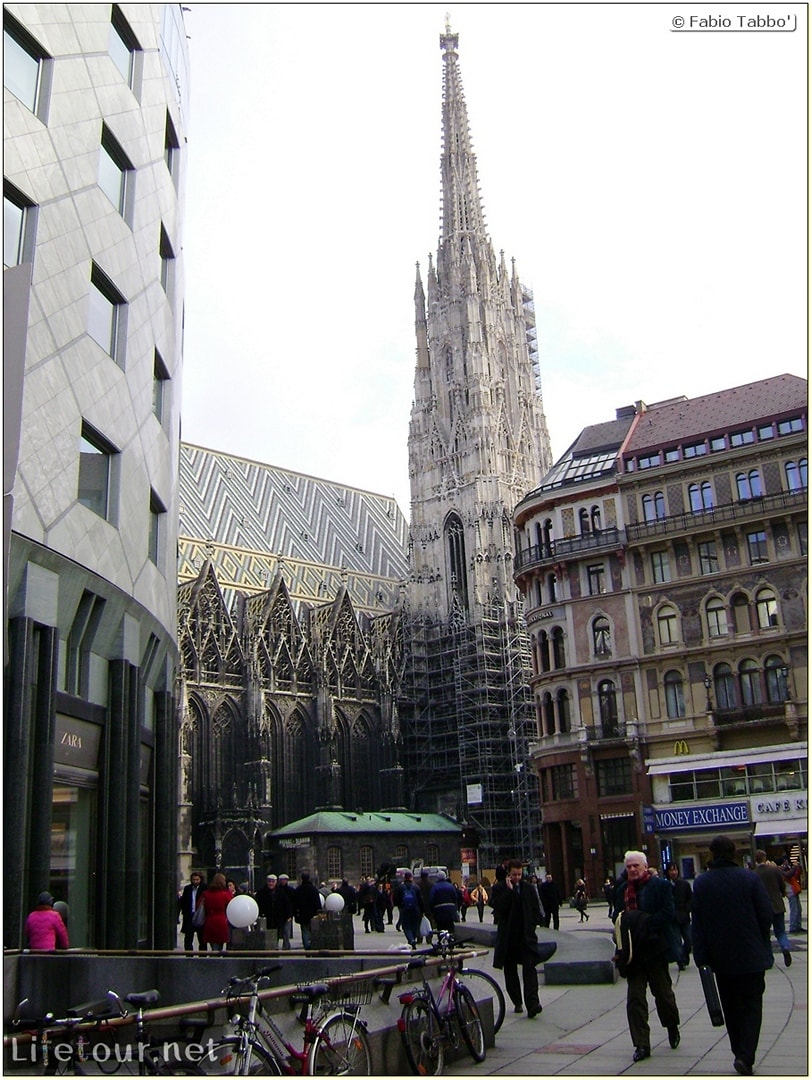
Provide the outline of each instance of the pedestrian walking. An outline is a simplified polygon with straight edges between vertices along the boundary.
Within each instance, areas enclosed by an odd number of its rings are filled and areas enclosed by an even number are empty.
[[[587,910],[589,897],[584,879],[578,879],[576,882],[573,897],[575,906],[580,914],[580,922],[589,921],[589,916]]]
[[[628,851],[624,859],[627,878],[616,886],[613,914],[623,920],[620,926],[631,934],[634,947],[632,960],[626,969],[627,987],[627,1017],[634,1050],[633,1061],[637,1062],[650,1057],[651,1049],[647,987],[651,989],[660,1023],[667,1029],[670,1047],[676,1049],[680,1041],[680,1017],[668,968],[669,962],[676,962],[680,954],[680,941],[675,919],[673,890],[669,880],[650,874],[646,854],[636,851]]]
[[[397,886],[394,896],[394,903],[398,908],[399,914],[398,923],[401,927],[408,943],[411,947],[415,949],[419,936],[420,922],[424,912],[422,896],[419,887],[415,884],[411,871],[406,870],[403,875],[403,881]]]
[[[293,925],[293,917],[295,904],[294,900],[295,890],[290,884],[290,876],[284,873],[278,876],[276,904],[278,905],[278,925],[277,929],[278,939],[282,941],[283,950],[291,950],[291,944]]]
[[[609,918],[612,918],[614,905],[614,894],[616,883],[609,877],[607,877],[603,886],[603,894],[608,906],[608,914]]]
[[[752,1075],[762,1020],[762,1006],[765,983],[764,972],[773,966],[770,934],[773,913],[769,897],[759,875],[739,867],[735,861],[735,843],[729,836],[721,835],[710,842],[711,861],[706,872],[700,875],[694,883],[692,909],[694,958],[697,966],[709,966],[714,971],[736,1071],[739,1075]]]
[[[541,962],[536,931],[536,927],[541,924],[543,913],[536,888],[523,878],[522,861],[512,859],[508,865],[508,875],[505,881],[494,886],[492,901],[497,929],[493,960],[493,967],[504,970],[505,987],[517,1013],[522,1013],[526,1007],[528,1018],[532,1019],[542,1011],[536,965]],[[521,985],[518,973],[520,965],[522,973]],[[522,1003],[522,989],[524,993],[524,1009]]]
[[[544,881],[539,884],[538,889],[543,913],[543,925],[549,929],[552,918],[553,930],[559,930],[559,910],[563,901],[560,889],[550,873],[546,873]]]
[[[690,910],[692,902],[692,890],[690,882],[680,876],[679,869],[675,863],[670,863],[667,869],[667,876],[672,885],[673,890],[676,922],[681,938],[681,956],[678,962],[679,969],[683,971],[687,968],[692,947]]]
[[[789,967],[792,962],[790,942],[785,929],[784,879],[780,870],[774,862],[768,860],[766,852],[759,848],[755,853],[755,871],[764,886],[771,904],[772,916],[772,928],[783,955],[785,966]]]
[[[448,880],[444,871],[439,871],[435,882],[430,891],[428,904],[438,931],[446,931],[453,933],[455,923],[458,917],[458,891],[454,884]]]
[[[62,918],[54,908],[54,898],[49,892],[44,891],[39,894],[36,907],[28,916],[26,920],[24,930],[28,948],[32,950],[52,951],[57,948],[68,949],[69,945],[68,933]]]
[[[803,889],[801,865],[793,864],[788,854],[784,858],[780,868],[785,882],[787,899],[789,906],[789,933],[805,933],[801,923],[802,918],[801,895]]]
[[[295,889],[293,898],[294,906],[293,912],[295,921],[300,925],[303,949],[309,949],[312,943],[311,930],[311,921],[321,910],[323,901],[318,889],[311,879],[309,871],[302,871],[300,885]]]
[[[202,898],[204,890],[202,875],[196,871],[192,871],[189,882],[183,889],[177,901],[178,914],[181,919],[181,931],[183,935],[185,951],[193,951],[195,935],[200,951],[205,949],[202,936],[202,927],[194,926],[193,917],[199,902]]]
[[[472,903],[476,906],[479,922],[483,923],[484,911],[485,907],[489,900],[488,891],[484,884],[480,882],[473,887],[470,892]]]
[[[212,951],[221,952],[229,940],[230,928],[226,915],[226,909],[232,898],[232,894],[227,885],[225,876],[218,871],[205,891],[201,899],[205,912],[205,919],[203,929],[203,938],[204,946],[211,946]]]

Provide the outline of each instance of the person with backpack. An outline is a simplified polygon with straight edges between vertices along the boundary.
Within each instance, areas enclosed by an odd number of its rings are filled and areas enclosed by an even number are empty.
[[[424,913],[424,907],[420,888],[414,883],[412,873],[407,869],[404,873],[402,883],[397,887],[394,897],[394,904],[399,908],[399,922],[409,945],[415,949],[419,934],[421,919]]]

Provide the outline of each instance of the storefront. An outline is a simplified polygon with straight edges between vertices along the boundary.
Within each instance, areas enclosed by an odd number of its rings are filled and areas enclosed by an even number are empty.
[[[757,748],[698,755],[683,754],[650,761],[647,770],[652,779],[653,805],[644,808],[644,831],[656,839],[661,866],[675,861],[683,876],[690,879],[703,870],[709,859],[708,843],[721,832],[730,835],[737,844],[737,861],[743,864],[751,859],[756,848],[763,847],[773,859],[788,853],[805,862],[807,819],[807,749],[805,741]]]

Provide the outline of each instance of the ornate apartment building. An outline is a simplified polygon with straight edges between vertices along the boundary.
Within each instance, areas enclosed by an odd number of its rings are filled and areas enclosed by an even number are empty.
[[[458,59],[458,36],[447,27],[440,40],[443,57],[442,145],[442,222],[436,264],[430,257],[425,284],[418,268],[415,292],[417,359],[408,446],[411,492],[406,670],[403,688],[404,763],[414,808],[452,812],[469,826],[483,865],[493,866],[507,853],[535,860],[541,856],[534,779],[528,771],[527,740],[534,727],[527,688],[527,638],[513,576],[512,508],[540,480],[550,463],[549,439],[542,407],[532,294],[522,286],[516,267],[495,254],[487,232]]]
[[[735,835],[743,854],[756,845],[805,852],[807,768],[807,383],[794,375],[783,375],[706,395],[620,409],[615,420],[586,428],[538,487],[519,503],[514,518],[517,536],[516,580],[524,595],[531,636],[537,735],[531,752],[540,777],[547,863],[559,881],[585,874],[593,887],[618,870],[625,848],[642,846],[653,862],[677,860],[689,878],[704,866],[708,839],[723,829]]]
[[[113,948],[174,945],[176,869],[177,484],[184,291],[183,219],[188,109],[187,40],[180,4],[4,4],[4,387],[5,747],[4,852],[10,871],[4,889],[5,945],[20,948],[24,919],[43,889],[69,904],[71,945]]]

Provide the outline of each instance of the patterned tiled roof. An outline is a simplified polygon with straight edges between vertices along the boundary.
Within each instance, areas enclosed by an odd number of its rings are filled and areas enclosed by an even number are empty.
[[[731,430],[738,425],[752,426],[761,418],[779,417],[792,411],[806,410],[807,394],[807,381],[790,373],[777,376],[693,398],[680,398],[673,402],[649,406],[640,418],[625,449],[625,454],[634,455],[651,448],[658,448],[669,443]]]
[[[266,590],[280,568],[293,601],[322,603],[332,600],[341,586],[345,585],[356,608],[374,612],[391,610],[397,603],[400,583],[407,577],[407,523],[395,499],[183,442],[180,455],[179,583],[196,578],[207,558],[211,560],[224,593],[234,590],[250,593]]]

